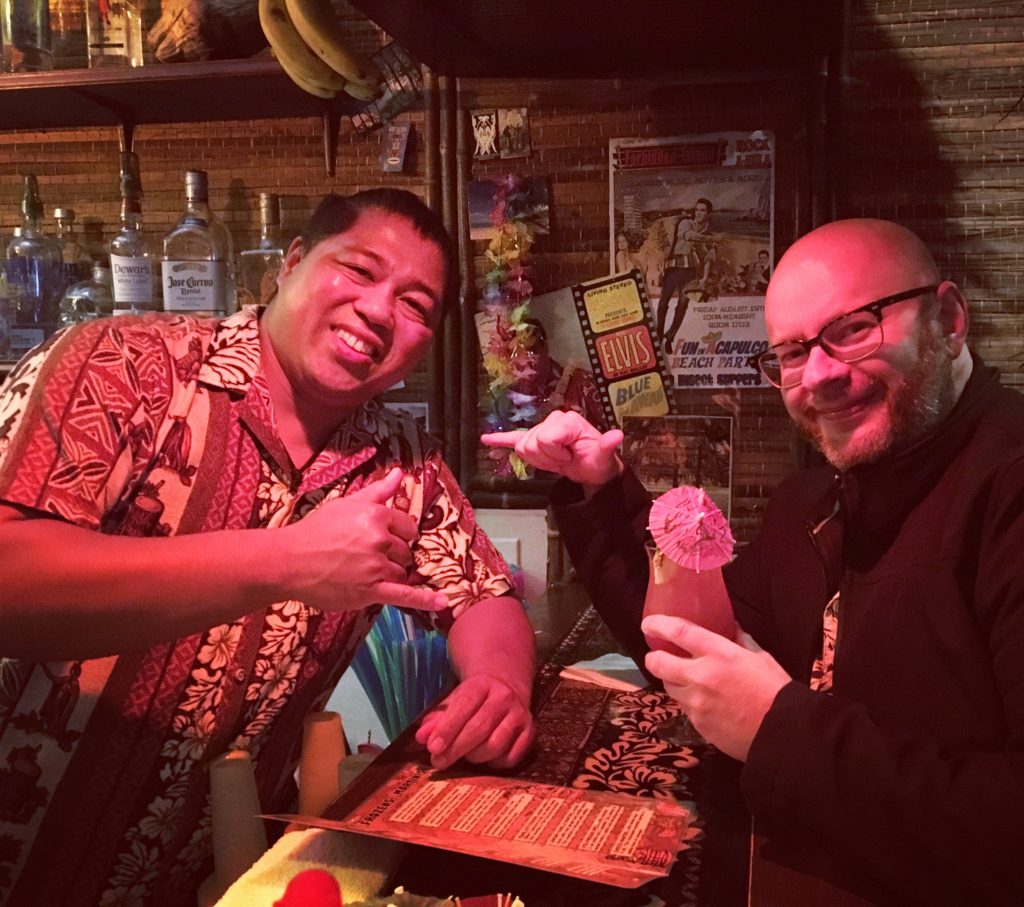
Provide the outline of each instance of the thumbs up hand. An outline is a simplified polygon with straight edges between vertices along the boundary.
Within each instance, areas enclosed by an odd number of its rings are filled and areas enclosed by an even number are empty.
[[[394,468],[384,477],[345,497],[329,501],[301,520],[278,531],[287,536],[282,554],[292,566],[288,596],[322,610],[356,610],[380,602],[435,612],[448,606],[445,594],[416,584],[411,546],[419,536],[417,523],[411,516],[386,505],[399,489],[403,474],[401,469]]]

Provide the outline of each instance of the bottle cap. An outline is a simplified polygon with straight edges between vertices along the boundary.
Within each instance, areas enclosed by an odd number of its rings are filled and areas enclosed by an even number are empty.
[[[92,278],[93,282],[101,285],[108,286],[112,286],[112,277],[110,269],[100,264],[94,263],[92,269]]]
[[[267,192],[261,192],[259,196],[260,219],[262,223],[269,225],[280,225],[280,213],[279,198],[276,194]]]
[[[142,197],[142,185],[139,170],[139,163],[137,154],[133,152],[121,152],[119,156],[120,178],[120,193],[122,197]]]
[[[74,209],[65,207],[56,207],[53,212],[54,219],[61,219],[74,220],[75,216],[75,212]]]
[[[191,200],[206,201],[208,197],[208,176],[206,171],[202,170],[187,170],[185,179],[186,198]]]
[[[39,193],[37,178],[30,174],[25,176],[24,181],[24,191],[21,209],[23,214],[27,217],[35,219],[40,219],[43,215],[43,208]]]

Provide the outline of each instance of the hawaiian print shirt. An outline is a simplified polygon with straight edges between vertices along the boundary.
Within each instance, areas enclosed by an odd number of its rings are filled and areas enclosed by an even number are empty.
[[[221,322],[178,316],[119,316],[59,333],[19,363],[0,392],[0,499],[102,533],[149,536],[280,526],[299,520],[327,499],[349,494],[399,464],[406,476],[393,503],[418,519],[421,535],[412,552],[419,571],[451,600],[447,623],[479,599],[507,595],[513,587],[506,566],[476,524],[471,509],[434,446],[415,424],[371,402],[346,418],[324,450],[302,469],[293,467],[276,432],[269,394],[261,371],[257,309],[246,309]],[[252,755],[262,807],[271,813],[290,810],[303,716],[323,706],[379,611],[323,612],[286,600],[237,620],[139,653],[74,662],[28,663],[0,656],[0,905],[130,905],[195,903],[195,888],[212,867],[206,764],[227,750],[244,749]]]

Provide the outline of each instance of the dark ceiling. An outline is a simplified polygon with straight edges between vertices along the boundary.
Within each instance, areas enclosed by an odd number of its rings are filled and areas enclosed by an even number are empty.
[[[798,64],[813,59],[831,42],[839,0],[634,0],[349,0],[353,5],[386,31],[420,61],[441,75],[538,78],[653,77]]]

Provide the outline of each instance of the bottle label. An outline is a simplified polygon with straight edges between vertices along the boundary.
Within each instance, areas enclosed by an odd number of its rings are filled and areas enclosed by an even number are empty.
[[[122,256],[110,254],[112,273],[112,289],[115,308],[129,308],[133,306],[145,308],[152,307],[153,298],[152,267],[150,259],[145,256]]]
[[[17,358],[44,341],[45,335],[42,328],[33,328],[15,327],[10,329],[10,351]]]
[[[220,316],[226,315],[225,290],[226,269],[223,262],[206,260],[194,261],[171,260],[161,262],[163,305],[164,311],[173,312],[211,313]]]

